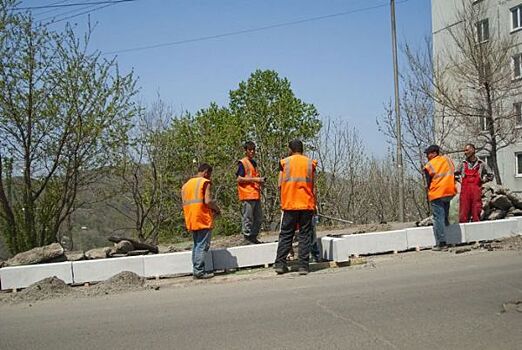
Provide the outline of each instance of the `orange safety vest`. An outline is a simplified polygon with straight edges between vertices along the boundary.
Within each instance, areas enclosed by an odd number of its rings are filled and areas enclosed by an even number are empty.
[[[204,201],[204,194],[205,185],[211,181],[203,177],[194,177],[187,181],[182,188],[182,199],[185,222],[187,230],[194,231],[205,229],[209,229],[213,227],[213,215],[212,211]]]
[[[457,193],[454,174],[455,171],[453,162],[448,157],[439,155],[432,159],[425,165],[424,169],[426,169],[431,178],[431,180],[428,192],[428,197],[430,201],[441,198],[453,196]]]
[[[281,206],[283,210],[315,210],[315,197],[313,191],[313,187],[315,171],[318,161],[312,160],[305,156],[299,154],[295,154],[280,161],[282,171],[280,175],[281,187]]]
[[[240,201],[249,200],[260,200],[260,187],[259,183],[250,182],[244,183],[238,183],[238,193]],[[259,177],[259,174],[257,170],[252,164],[248,157],[245,157],[239,161],[242,163],[245,170],[245,177],[250,178],[255,177]]]

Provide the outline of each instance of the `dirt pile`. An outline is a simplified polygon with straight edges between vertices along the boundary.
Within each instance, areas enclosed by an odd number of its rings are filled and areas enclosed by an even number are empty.
[[[482,248],[486,249],[490,251],[497,250],[513,250],[522,251],[522,236],[514,236],[500,240],[496,240],[491,242],[487,242],[481,243]]]
[[[124,271],[114,276],[107,280],[90,287],[83,289],[83,294],[91,296],[92,295],[99,295],[110,294],[132,290],[137,290],[145,288],[145,279],[132,272]]]
[[[72,292],[72,288],[59,278],[53,276],[36,282],[20,292],[10,294],[9,298],[5,298],[4,301],[9,302],[31,302],[49,299],[68,295]]]

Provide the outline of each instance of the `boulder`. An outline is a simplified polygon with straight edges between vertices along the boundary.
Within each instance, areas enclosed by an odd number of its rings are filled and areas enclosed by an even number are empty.
[[[522,216],[522,209],[517,209],[519,208],[515,209],[510,213],[514,216]]]
[[[100,259],[107,258],[110,253],[112,252],[112,248],[110,247],[101,247],[103,248],[98,248],[92,249],[86,252],[85,253],[86,258],[89,259]]]
[[[150,243],[141,242],[125,237],[113,236],[109,236],[108,240],[114,243],[118,243],[121,241],[125,240],[131,242],[134,247],[134,249],[139,250],[148,250],[153,253],[157,254],[159,251],[157,245],[149,244]]]
[[[149,252],[149,250],[145,249],[143,250],[136,250],[130,251],[126,254],[129,256],[143,255],[147,255]]]
[[[497,209],[492,212],[491,212],[487,218],[489,220],[495,220],[502,219],[506,217],[506,211],[498,209]]]
[[[116,255],[117,254],[125,254],[135,249],[133,245],[130,241],[126,240],[122,240],[114,245]]]
[[[5,266],[16,266],[34,264],[51,261],[52,260],[63,255],[64,253],[64,248],[58,243],[54,243],[49,245],[41,247],[34,248],[28,251],[20,253],[9,259],[5,262]]]
[[[516,194],[510,191],[509,190],[506,194],[506,195],[511,202],[514,207],[518,209],[522,209],[522,198],[521,198]]]
[[[65,253],[65,257],[66,255],[68,261],[78,261],[83,260],[85,259],[85,255],[83,251],[66,251]]]
[[[511,201],[510,201],[506,195],[497,195],[493,197],[491,201],[491,205],[495,208],[505,211],[509,210],[509,209],[512,205]]]

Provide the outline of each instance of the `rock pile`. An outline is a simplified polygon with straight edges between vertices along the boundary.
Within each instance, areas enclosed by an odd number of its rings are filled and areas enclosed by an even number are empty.
[[[481,215],[481,221],[490,220],[495,220],[517,216],[522,216],[522,197],[506,188],[495,184],[487,183],[483,186],[482,193],[482,205],[483,209]],[[416,226],[430,226],[433,224],[432,217],[430,216],[422,220],[416,222]]]
[[[483,186],[482,195],[482,200],[483,210],[481,216],[481,220],[493,220],[502,219],[507,217],[522,216],[522,198],[508,189],[498,185],[488,183]]]
[[[109,240],[115,244],[111,247],[96,248],[85,252],[81,251],[65,251],[63,247],[58,243],[54,243],[46,246],[35,248],[25,252],[20,253],[0,264],[0,267],[9,266],[15,266],[54,262],[72,261],[76,261],[88,259],[98,259],[127,256],[144,255],[151,253],[158,253],[158,247],[150,244],[139,242],[129,238],[115,237],[110,237]]]

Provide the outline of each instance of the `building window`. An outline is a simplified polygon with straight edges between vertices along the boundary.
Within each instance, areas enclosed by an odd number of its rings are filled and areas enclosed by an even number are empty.
[[[522,54],[520,53],[512,57],[513,63],[513,77],[514,79],[518,79],[522,77]]]
[[[512,31],[522,28],[522,5],[518,5],[520,6],[515,7],[510,10],[511,11],[512,25]]]
[[[514,174],[518,177],[522,177],[522,153],[515,153],[516,159],[516,174]]]
[[[522,103],[520,102],[518,102],[513,104],[514,110],[514,114],[515,126],[518,127],[522,127]]]
[[[487,18],[476,23],[477,39],[479,43],[486,42],[489,38],[489,22]]]

